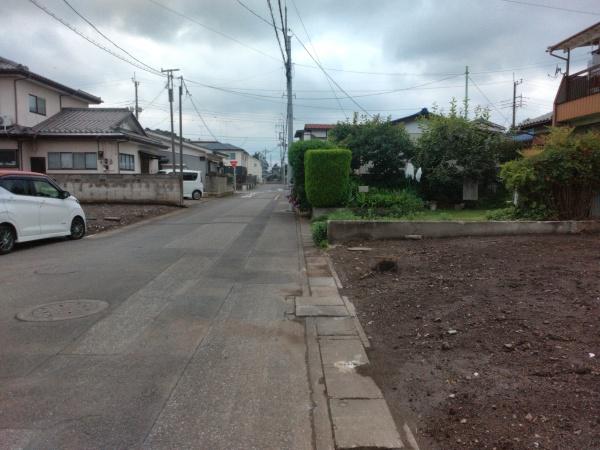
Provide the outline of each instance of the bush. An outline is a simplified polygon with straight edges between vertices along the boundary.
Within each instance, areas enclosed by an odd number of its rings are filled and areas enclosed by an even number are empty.
[[[311,224],[311,228],[313,240],[316,245],[320,247],[327,247],[327,221],[318,221]]]
[[[323,149],[313,150],[306,151],[305,158],[305,188],[308,200],[313,207],[330,207],[343,205],[348,196],[348,191],[350,168],[350,164],[352,156],[350,150],[344,149]]]
[[[353,206],[363,209],[390,209],[393,215],[401,216],[417,212],[423,209],[424,205],[422,200],[413,192],[409,190],[394,191],[379,189],[372,189],[367,193],[357,193],[355,197]]]
[[[519,211],[522,216],[528,216],[564,219],[583,219],[589,217],[594,193],[600,190],[600,134],[591,132],[576,135],[571,128],[561,127],[552,129],[539,153],[534,156],[513,161],[503,164],[500,175],[509,190],[519,192]]]
[[[309,209],[310,205],[307,198],[305,190],[305,175],[304,164],[305,154],[308,150],[317,149],[322,149],[335,148],[336,146],[332,143],[328,141],[316,140],[310,140],[306,141],[298,141],[293,143],[290,148],[288,157],[289,163],[293,170],[294,183],[292,189],[292,197],[302,210]]]

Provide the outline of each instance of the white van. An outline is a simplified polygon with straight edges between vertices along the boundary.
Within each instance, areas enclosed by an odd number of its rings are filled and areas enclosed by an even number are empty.
[[[185,169],[183,171],[183,196],[186,198],[191,198],[195,200],[199,200],[203,195],[204,189],[202,180],[201,171]],[[168,174],[173,173],[173,169],[164,169],[157,172],[160,174]],[[177,169],[175,171],[179,176],[179,170]]]

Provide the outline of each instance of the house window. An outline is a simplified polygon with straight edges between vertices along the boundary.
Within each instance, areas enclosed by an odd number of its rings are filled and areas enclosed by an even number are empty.
[[[37,114],[46,115],[46,99],[30,94],[29,95],[29,111]]]
[[[48,170],[97,170],[97,154],[90,152],[85,153],[59,152],[48,152]]]
[[[17,159],[16,155],[17,151],[15,150],[0,150],[0,168],[17,168]]]
[[[134,171],[135,169],[135,160],[134,155],[126,154],[119,154],[119,170]]]
[[[231,152],[229,155],[229,159],[234,160],[236,159],[236,154],[235,152]]]

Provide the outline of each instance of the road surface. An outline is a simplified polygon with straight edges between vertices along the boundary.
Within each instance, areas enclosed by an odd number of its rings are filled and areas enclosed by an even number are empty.
[[[0,259],[0,448],[110,448],[303,449],[312,447],[310,390],[307,375],[304,325],[286,317],[286,297],[301,293],[301,271],[295,218],[289,211],[283,190],[268,185],[251,194],[215,200],[147,224],[78,241],[54,241],[25,246]],[[26,317],[33,306],[70,300],[91,300],[107,302],[108,308],[84,318],[48,321],[59,316],[56,308],[33,313],[43,321],[18,321],[16,314]]]

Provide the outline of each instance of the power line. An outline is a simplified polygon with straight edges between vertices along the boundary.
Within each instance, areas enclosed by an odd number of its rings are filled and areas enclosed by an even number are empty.
[[[270,13],[272,19],[272,23],[273,27],[277,40],[281,54],[282,59],[285,65],[286,59],[281,42],[279,35],[279,34],[275,21],[275,19],[270,0],[267,0],[268,5]],[[283,30],[283,26],[282,24],[282,28]]]
[[[261,54],[271,59],[278,60],[278,58],[265,52],[261,50],[251,46],[229,35],[207,25],[201,22],[189,15],[181,12],[172,8],[161,3],[156,0],[148,0],[148,1],[165,10],[169,12],[193,23],[197,25],[222,36],[237,43],[237,44]]]
[[[239,5],[240,5],[249,12],[265,23],[270,27],[274,25],[274,24],[253,10],[240,0],[236,0]]]
[[[35,0],[29,0],[32,4],[63,25],[100,49],[125,62],[144,71],[160,76],[160,74],[155,72],[154,69],[150,70],[145,66],[124,57],[120,55],[84,34],[75,27],[57,15],[49,9]]]
[[[309,44],[313,50],[315,56],[320,63],[321,61],[319,57],[316,49],[312,42],[312,40],[308,31],[301,16],[296,4],[294,0],[292,0],[292,4],[300,21],[302,27],[307,37]],[[326,79],[335,98],[341,111],[348,120],[348,116],[345,111],[341,103],[331,82],[327,76]]]
[[[534,7],[556,10],[567,12],[583,14],[589,15],[600,16],[600,12],[596,12],[574,9],[554,6],[531,2],[518,0],[500,0],[500,1]]]
[[[201,120],[207,130],[212,137],[217,141],[218,141],[217,137],[215,136],[211,130],[200,112],[196,106],[194,102],[191,94],[188,89],[187,84],[183,79],[183,84],[185,88],[186,92],[186,97],[188,97],[195,111]]]
[[[99,34],[109,42],[117,48],[126,54],[134,60],[146,67],[151,71],[155,72],[160,73],[160,70],[152,67],[146,64],[142,61],[137,58],[129,52],[123,48],[115,42],[100,30],[88,19],[84,16],[76,9],[70,4],[68,0],[63,0],[64,3],[78,16],[82,19],[89,25]]]
[[[487,96],[479,87],[475,82],[469,75],[469,80],[472,82],[475,87],[488,103],[490,105],[502,116],[506,123],[510,122],[509,121],[508,117],[504,115],[504,114]]]
[[[328,77],[337,88],[342,92],[361,110],[369,117],[373,116],[365,109],[351,96],[332,78],[322,66],[313,56],[296,34],[293,35],[296,39],[302,46],[307,53],[319,67],[322,70],[326,77]]]

